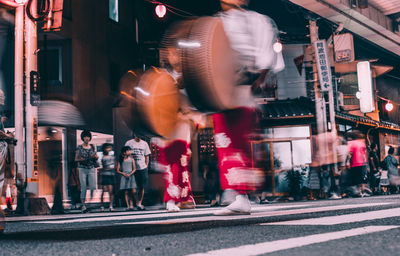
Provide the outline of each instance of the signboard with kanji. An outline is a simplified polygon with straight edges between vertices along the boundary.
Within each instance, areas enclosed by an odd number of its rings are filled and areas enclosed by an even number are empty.
[[[321,92],[325,92],[331,90],[332,88],[332,79],[330,66],[328,48],[325,40],[319,40],[314,42],[314,46],[315,52],[318,71],[319,80],[320,84],[320,88]]]

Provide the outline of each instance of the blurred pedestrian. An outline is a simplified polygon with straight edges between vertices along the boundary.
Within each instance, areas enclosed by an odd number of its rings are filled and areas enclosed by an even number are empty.
[[[134,204],[138,204],[137,190],[137,186],[134,174],[136,170],[135,160],[132,157],[131,148],[125,145],[121,150],[121,151],[117,168],[117,173],[121,175],[120,184],[120,190],[123,190],[125,194],[126,210],[134,210]]]
[[[370,187],[373,193],[377,195],[379,186],[381,172],[380,167],[380,163],[379,158],[377,152],[378,148],[376,144],[375,143],[371,143],[369,150],[369,155],[370,179]]]
[[[144,196],[144,192],[148,182],[148,169],[149,161],[151,153],[148,143],[140,138],[136,133],[133,133],[133,139],[129,140],[125,143],[125,146],[128,146],[131,150],[132,155],[135,162],[136,167],[136,171],[134,172],[135,178],[137,185],[137,191],[138,197],[137,206],[138,210],[144,210],[143,202]]]
[[[220,15],[227,37],[232,48],[237,54],[239,81],[240,86],[235,87],[234,99],[237,108],[218,113],[213,115],[216,145],[219,163],[221,188],[228,193],[234,190],[236,196],[227,207],[216,212],[215,215],[225,215],[250,214],[251,208],[247,193],[256,189],[264,180],[261,174],[265,173],[261,170],[257,170],[251,166],[251,155],[249,147],[249,136],[257,126],[257,116],[252,93],[258,91],[264,84],[266,76],[270,73],[277,73],[284,68],[282,53],[274,51],[272,46],[278,41],[278,30],[274,21],[268,17],[243,8],[248,5],[249,0],[220,0],[222,11]]]
[[[80,190],[81,190],[80,186],[79,175],[79,171],[77,167],[77,163],[74,161],[70,164],[71,168],[69,174],[68,183],[69,191],[71,199],[71,209],[77,209],[77,205],[81,202],[80,199]]]
[[[108,143],[104,143],[102,147],[103,155],[102,160],[101,158],[102,167],[100,170],[102,190],[101,199],[101,211],[104,211],[104,193],[108,191],[109,197],[109,211],[114,211],[113,205],[114,199],[114,194],[113,187],[115,183],[115,172],[116,174],[115,165],[115,159],[114,155],[109,154],[112,150],[112,145]]]
[[[390,185],[395,187],[396,192],[398,191],[400,183],[400,178],[398,168],[398,162],[396,158],[394,156],[394,148],[390,146],[388,151],[388,155],[385,157],[384,162],[386,167],[388,171],[388,176]]]
[[[349,155],[348,153],[350,171],[349,176],[350,181],[350,185],[357,187],[353,191],[353,196],[363,196],[362,185],[364,182],[364,176],[366,175],[367,153],[366,145],[363,134],[359,132],[352,132],[349,137],[351,139],[348,143]]]
[[[337,157],[338,165],[337,163],[338,172],[339,178],[338,176],[339,182],[339,186],[340,194],[343,196],[347,186],[348,186],[348,177],[347,177],[349,172],[347,168],[346,169],[346,164],[348,153],[348,148],[347,141],[344,137],[340,136],[338,137],[337,150]]]
[[[166,186],[166,190],[164,196],[164,201],[166,204],[166,210],[169,212],[178,212],[182,208],[195,208],[195,202],[192,193],[190,181],[190,174],[189,169],[191,152],[190,148],[191,134],[191,129],[189,121],[180,121],[176,128],[175,132],[171,135],[170,140],[165,140],[160,143],[160,166],[162,166],[165,172]]]
[[[3,193],[4,180],[5,176],[5,171],[6,165],[9,160],[9,143],[16,143],[12,134],[5,131],[4,123],[5,123],[8,117],[4,112],[0,117],[0,204],[2,203],[1,200]]]
[[[96,169],[95,169],[98,157],[96,153],[95,148],[92,144],[89,144],[92,138],[91,132],[84,130],[80,136],[83,144],[78,146],[75,156],[75,161],[77,162],[79,173],[79,177],[81,189],[81,199],[82,207],[81,209],[84,214],[88,211],[85,202],[87,189],[91,190],[90,191],[90,197],[93,198],[93,193],[96,188],[95,179],[96,173]],[[89,186],[87,186],[87,178],[88,180]]]

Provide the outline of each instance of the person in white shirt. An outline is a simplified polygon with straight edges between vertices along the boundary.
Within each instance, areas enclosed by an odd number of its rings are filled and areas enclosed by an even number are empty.
[[[133,139],[129,140],[124,145],[130,147],[132,152],[132,156],[135,161],[136,167],[135,178],[137,185],[138,200],[137,205],[138,210],[143,210],[145,209],[142,203],[144,196],[144,189],[148,182],[148,169],[149,161],[151,153],[148,143],[146,141],[142,140],[138,137],[136,133],[133,133]]]

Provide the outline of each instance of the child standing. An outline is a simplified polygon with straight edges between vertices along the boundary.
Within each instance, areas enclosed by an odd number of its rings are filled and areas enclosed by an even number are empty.
[[[133,197],[135,197],[135,202],[137,202],[137,198],[136,189],[137,187],[134,175],[133,175],[136,170],[135,162],[131,156],[131,150],[129,146],[124,146],[121,150],[121,152],[117,169],[117,173],[121,175],[120,186],[120,190],[125,190],[125,199],[127,207],[127,210],[133,210],[134,206]]]
[[[113,199],[114,197],[113,192],[113,188],[115,181],[115,158],[113,155],[109,155],[112,150],[112,145],[108,143],[104,143],[102,147],[103,152],[103,156],[101,161],[102,165],[101,174],[101,183],[102,187],[101,202],[101,211],[104,211],[103,198],[105,192],[108,192],[110,200],[109,211],[114,211],[113,206]]]

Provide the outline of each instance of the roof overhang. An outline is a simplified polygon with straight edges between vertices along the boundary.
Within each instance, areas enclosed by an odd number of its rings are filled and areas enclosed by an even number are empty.
[[[357,63],[361,61],[353,61],[355,62],[343,63],[335,63],[335,72],[344,74],[345,73],[356,73],[357,71]],[[387,73],[393,70],[393,66],[381,65],[375,64],[371,64],[371,66],[372,72],[374,77],[377,77]],[[373,62],[377,60],[373,60],[369,62]]]
[[[345,28],[360,36],[393,53],[400,56],[400,36],[387,29],[356,10],[351,8],[348,4],[348,1],[340,0],[290,0],[290,1],[335,23],[341,22]]]

